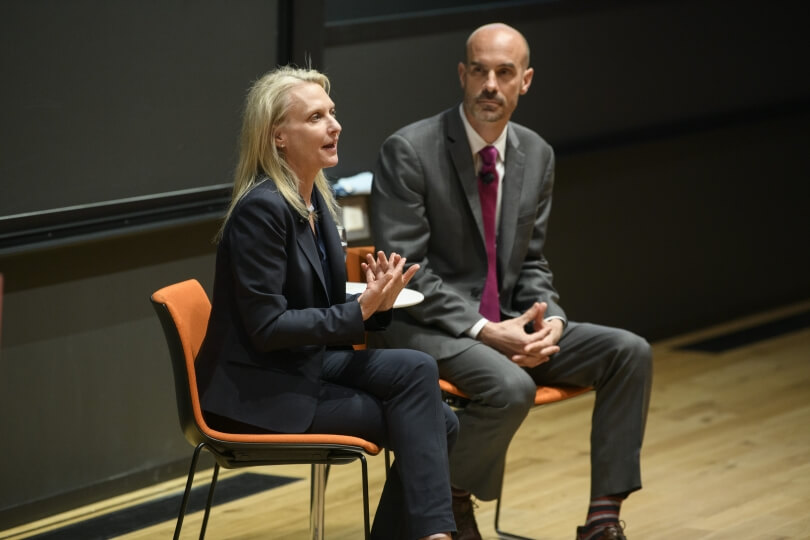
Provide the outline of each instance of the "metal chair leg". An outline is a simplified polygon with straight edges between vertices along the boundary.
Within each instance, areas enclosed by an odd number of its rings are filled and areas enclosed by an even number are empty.
[[[324,536],[325,496],[325,490],[330,466],[326,464],[311,464],[311,496],[310,519],[310,540],[323,540]],[[367,461],[364,455],[360,455],[362,475],[364,527],[364,536],[365,540],[370,540],[370,522]]]
[[[364,455],[360,455],[359,458],[361,461],[362,474],[363,492],[364,529],[365,536],[365,540],[370,540],[370,524],[369,505],[368,482],[368,477],[367,462]]]
[[[206,530],[211,508],[215,489],[217,483],[219,468],[219,463],[215,463],[211,482],[209,487],[207,500],[203,519],[199,539],[203,540],[205,535]]]
[[[533,540],[533,539],[526,537],[502,531],[499,528],[500,507],[503,494],[502,487],[498,498],[496,502],[495,514],[494,527],[496,533],[499,539],[504,540]]]
[[[192,457],[185,489],[178,515],[175,531],[173,536],[174,540],[178,540],[179,538],[189,497],[192,485],[198,459],[201,451],[205,444],[206,443],[200,443],[195,449]]]
[[[311,496],[310,519],[310,536],[311,540],[323,540],[324,536],[324,518],[325,490],[327,473],[326,464],[318,463],[311,466]]]

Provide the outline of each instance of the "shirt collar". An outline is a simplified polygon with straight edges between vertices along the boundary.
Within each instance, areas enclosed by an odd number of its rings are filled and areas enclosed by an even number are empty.
[[[466,117],[463,108],[463,103],[459,107],[459,111],[471,149],[474,157],[480,150],[489,144],[477,133]],[[506,136],[508,130],[506,127],[492,144],[497,150],[500,161],[504,161],[505,152]]]

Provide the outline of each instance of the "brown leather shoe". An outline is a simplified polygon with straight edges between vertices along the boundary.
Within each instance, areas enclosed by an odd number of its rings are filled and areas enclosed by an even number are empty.
[[[609,525],[597,531],[595,536],[591,536],[585,527],[577,527],[577,540],[627,540],[621,525],[615,524],[617,525]]]
[[[452,500],[452,508],[456,524],[457,532],[453,535],[454,540],[483,540],[478,529],[474,514],[474,509],[475,505],[472,501],[470,493],[460,494],[454,489]]]

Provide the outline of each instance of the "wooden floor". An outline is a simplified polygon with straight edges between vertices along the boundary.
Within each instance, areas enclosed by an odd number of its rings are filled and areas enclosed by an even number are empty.
[[[810,538],[810,332],[808,328],[722,353],[691,352],[678,349],[679,345],[809,309],[810,301],[770,313],[654,344],[655,378],[643,456],[644,489],[627,499],[622,512],[628,537],[634,540],[681,539],[777,540]],[[514,440],[509,453],[501,524],[506,530],[542,540],[574,538],[575,527],[583,522],[589,492],[588,435],[593,393],[569,401],[533,410]],[[305,479],[214,508],[208,529],[208,539],[302,539],[307,537],[309,484],[307,466],[284,466],[258,469],[262,473],[298,477]],[[362,537],[360,464],[333,467],[327,491],[326,534],[328,539],[356,540]],[[183,478],[1,533],[0,538],[17,539],[182,490]],[[173,520],[119,537],[129,540],[172,537]],[[495,539],[493,502],[479,502],[478,519],[485,539]],[[384,466],[382,456],[369,460],[372,502],[379,496]],[[182,538],[196,538],[201,519],[199,512],[186,518]],[[226,476],[242,472],[224,471]]]

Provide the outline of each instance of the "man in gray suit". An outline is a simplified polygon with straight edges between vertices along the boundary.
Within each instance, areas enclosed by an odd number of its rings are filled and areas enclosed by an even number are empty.
[[[375,345],[415,348],[436,357],[440,373],[472,398],[460,417],[460,434],[450,459],[458,539],[480,539],[470,495],[490,501],[499,496],[508,444],[532,406],[537,384],[591,386],[596,390],[591,439],[591,501],[584,526],[577,528],[577,539],[625,539],[619,520],[620,504],[628,494],[641,488],[639,459],[647,413],[652,373],[651,349],[645,340],[625,330],[567,320],[552,283],[552,273],[543,253],[554,178],[554,153],[539,134],[509,121],[520,96],[527,93],[533,78],[527,41],[517,30],[502,24],[490,24],[473,31],[467,42],[466,59],[457,66],[464,99],[460,106],[403,128],[384,141],[374,173],[371,201],[371,224],[377,250],[400,253],[422,268],[410,284],[425,295],[424,303],[397,312],[388,331],[377,336]]]

